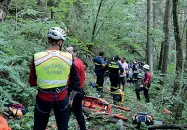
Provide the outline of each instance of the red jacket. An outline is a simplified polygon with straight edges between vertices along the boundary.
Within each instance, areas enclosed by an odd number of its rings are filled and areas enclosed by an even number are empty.
[[[75,58],[74,61],[75,65],[79,78],[80,84],[80,88],[83,88],[85,79],[86,79],[85,74],[85,70],[84,65],[81,59],[77,58]]]
[[[150,85],[152,76],[150,72],[146,72],[144,76],[142,82],[143,80],[143,85],[148,84],[146,85]]]

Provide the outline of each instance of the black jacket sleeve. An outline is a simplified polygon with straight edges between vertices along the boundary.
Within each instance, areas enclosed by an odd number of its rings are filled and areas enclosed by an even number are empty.
[[[81,91],[80,87],[80,83],[78,75],[74,62],[73,61],[71,68],[69,77],[69,81],[68,85],[69,89],[73,89],[72,90],[80,92]]]

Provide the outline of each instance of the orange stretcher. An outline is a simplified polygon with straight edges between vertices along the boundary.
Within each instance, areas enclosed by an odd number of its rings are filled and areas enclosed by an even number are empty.
[[[101,114],[101,113],[106,115],[109,116],[113,116],[114,118],[121,119],[125,121],[127,121],[127,118],[123,116],[120,114],[112,114],[112,107],[114,107],[124,111],[130,111],[130,109],[128,108],[126,108],[119,106],[111,104],[110,104],[106,101],[102,99],[96,97],[90,96],[85,96],[83,99],[82,103],[83,107],[83,109],[85,109],[93,112],[97,114]]]
[[[11,130],[11,129],[8,125],[8,123],[6,119],[1,115],[0,116],[0,130]]]

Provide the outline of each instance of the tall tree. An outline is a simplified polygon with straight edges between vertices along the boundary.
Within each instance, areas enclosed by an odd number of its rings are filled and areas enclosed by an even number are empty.
[[[161,48],[160,53],[158,66],[158,70],[161,70],[162,65],[163,53],[164,46],[164,42],[165,41],[161,42]]]
[[[187,25],[185,29],[186,37],[185,43],[186,47],[185,45],[186,52],[185,50],[186,53],[184,65],[184,77],[186,81],[187,79]],[[187,24],[187,19],[186,22]]]
[[[153,5],[153,28],[156,28],[156,6],[158,6],[156,2],[154,2]]]
[[[187,90],[186,92],[187,88],[187,17],[186,19],[187,15],[187,10],[184,10],[184,13],[186,17],[184,18],[186,18],[185,21],[185,32],[186,36],[185,43],[185,52],[186,56],[185,54],[184,68],[184,76],[183,74],[184,78],[184,82],[185,80],[184,87],[184,92],[183,96],[184,94],[183,101],[186,102],[187,96]],[[185,8],[187,5],[187,3],[186,5]]]
[[[165,12],[164,21],[164,25],[163,30],[164,28],[165,37],[163,51],[162,66],[162,70],[160,71],[164,74],[168,73],[167,72],[168,59],[169,51],[169,41],[170,37],[169,32],[170,19],[171,9],[171,0],[166,0]]]
[[[174,94],[177,94],[179,92],[180,86],[179,80],[181,79],[182,75],[182,69],[183,63],[182,65],[183,61],[182,63],[183,58],[182,49],[181,41],[179,29],[178,16],[178,0],[172,0],[173,4],[173,19],[174,33],[176,44],[176,78],[174,84]],[[176,121],[180,119],[182,115],[182,111],[184,107],[182,103],[178,102],[179,103],[176,103],[174,107],[174,112],[175,110],[174,116],[176,120]],[[182,97],[182,94],[181,95]]]
[[[150,67],[150,71],[153,72],[153,66],[152,51],[152,46],[153,42],[152,39],[152,35],[151,31],[153,26],[153,0],[147,0],[147,63],[148,63]]]
[[[184,40],[185,42],[185,52],[186,56],[185,54],[184,68],[184,77],[186,82],[187,80],[187,10],[185,9],[187,6],[187,2],[184,6],[184,19],[185,17],[184,21],[185,21],[184,27],[184,31],[186,39]]]
[[[93,28],[92,34],[91,41],[94,41],[96,32],[97,24],[100,11],[102,4],[103,0],[101,0],[97,11],[96,16],[95,22]]]
[[[0,9],[0,22],[2,22],[4,17],[4,13],[2,9]]]
[[[182,61],[183,59],[182,48],[180,34],[179,30],[178,15],[178,11],[177,13],[178,7],[178,0],[173,0],[173,21],[174,29],[174,33],[176,44],[176,77],[179,78],[181,77],[182,73],[182,64],[183,66]]]

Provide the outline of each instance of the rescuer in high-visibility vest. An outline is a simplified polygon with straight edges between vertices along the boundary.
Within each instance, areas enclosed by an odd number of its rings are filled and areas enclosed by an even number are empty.
[[[29,82],[31,86],[38,86],[38,93],[36,99],[36,103],[34,111],[34,130],[45,130],[47,126],[50,114],[51,109],[53,109],[55,117],[58,130],[68,130],[69,107],[71,104],[76,93],[81,91],[79,85],[80,87],[80,82],[78,76],[74,63],[73,57],[71,53],[60,51],[63,45],[66,38],[66,34],[64,30],[58,27],[51,27],[48,33],[48,43],[49,41],[48,50],[34,54],[33,60],[30,66],[30,71]],[[73,90],[69,97],[68,94],[67,86]]]

